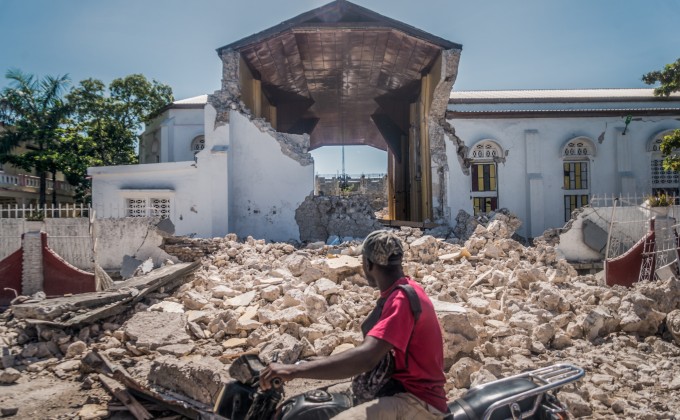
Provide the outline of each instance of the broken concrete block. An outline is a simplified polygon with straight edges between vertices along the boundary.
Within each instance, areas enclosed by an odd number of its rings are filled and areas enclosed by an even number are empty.
[[[136,313],[127,321],[123,324],[122,329],[126,335],[134,342],[134,346],[138,349],[146,349],[154,350],[159,347],[172,344],[187,343],[192,339],[185,331],[186,322],[182,314],[162,312],[147,312],[145,311]]]
[[[174,235],[175,231],[175,227],[173,222],[168,218],[165,218],[160,220],[160,222],[156,224],[156,227],[159,233],[163,236],[170,236]]]
[[[589,219],[584,219],[582,225],[582,229],[583,241],[587,246],[603,255],[608,241],[608,235],[607,231],[603,229],[595,223]]]
[[[123,259],[122,266],[121,264],[120,274],[123,279],[127,279],[132,278],[137,268],[141,265],[143,261],[137,259],[131,256],[125,255]]]
[[[450,368],[449,373],[455,387],[458,388],[469,388],[471,384],[471,377],[472,373],[477,372],[483,365],[479,362],[468,357],[464,357],[459,360]]]
[[[223,383],[229,380],[228,369],[216,358],[204,356],[181,360],[171,356],[161,356],[152,362],[148,377],[149,381],[164,388],[179,392],[208,405],[213,405]]]
[[[85,342],[81,341],[76,341],[69,345],[67,349],[65,357],[67,358],[71,358],[79,356],[83,354],[87,349],[87,345]]]
[[[299,358],[303,347],[299,340],[296,339],[289,334],[283,334],[278,337],[267,344],[261,349],[259,355],[262,361],[266,364],[273,362],[275,360],[279,363],[288,364],[295,363]]]
[[[224,305],[228,307],[242,307],[250,305],[257,293],[256,291],[250,291],[226,300],[224,301]]]
[[[8,368],[0,371],[0,384],[9,385],[14,383],[21,377],[21,373],[17,370],[13,368]]]
[[[182,295],[182,302],[185,307],[190,310],[200,310],[209,303],[208,299],[199,292],[197,291],[188,291]]]
[[[325,278],[322,278],[313,283],[314,288],[316,289],[317,293],[327,298],[331,296],[330,295],[339,293],[341,289],[337,284],[329,279]]]
[[[180,313],[184,313],[184,305],[180,303],[171,301],[163,301],[150,306],[147,310],[150,311],[165,312]]]
[[[156,350],[161,354],[165,354],[180,357],[186,356],[190,354],[196,348],[195,344],[191,343],[187,343],[185,344],[173,344],[165,346],[160,347]]]

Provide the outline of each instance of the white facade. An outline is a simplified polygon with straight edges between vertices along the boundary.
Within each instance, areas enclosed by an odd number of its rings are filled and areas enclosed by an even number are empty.
[[[97,217],[139,217],[156,216],[167,217],[175,224],[175,234],[203,237],[223,236],[232,232],[242,236],[251,235],[272,240],[299,239],[299,232],[295,218],[295,210],[313,190],[314,169],[312,164],[302,164],[281,152],[280,144],[271,128],[260,128],[247,117],[237,111],[230,111],[230,124],[215,125],[216,112],[203,96],[189,99],[194,102],[202,100],[201,108],[168,109],[150,124],[142,137],[145,147],[140,149],[140,161],[156,160],[160,162],[134,165],[89,168],[88,173],[92,177],[93,205],[97,212]],[[199,150],[191,150],[197,138],[203,141]],[[150,146],[156,141],[161,145],[157,148]],[[151,149],[157,154],[148,159]],[[299,141],[306,141],[301,135]]]
[[[519,234],[525,237],[537,237],[549,228],[562,227],[569,218],[570,212],[565,203],[565,196],[586,196],[609,194],[628,194],[647,195],[660,188],[671,190],[678,188],[677,175],[664,174],[656,168],[656,182],[652,182],[653,159],[658,166],[660,154],[655,148],[658,141],[672,130],[680,128],[680,96],[664,102],[654,100],[652,89],[604,89],[600,90],[452,92],[448,120],[469,150],[466,157],[473,162],[495,162],[497,191],[485,194],[497,197],[496,208],[507,208],[524,220]],[[458,209],[473,213],[472,171],[466,172],[457,162],[456,150],[448,146],[449,177],[448,200],[454,219]],[[573,183],[565,188],[565,163],[578,163],[585,177],[578,186]],[[479,142],[496,145],[503,155],[496,158],[476,158],[471,155]],[[633,116],[626,126],[627,115]]]
[[[660,188],[678,191],[678,177],[659,170],[660,153],[657,144],[664,135],[680,127],[680,98],[674,97],[662,103],[655,101],[651,89],[607,89],[609,90],[452,92],[447,119],[468,150],[462,152],[450,141],[445,142],[448,170],[446,196],[452,227],[459,209],[472,214],[493,202],[493,208],[507,208],[524,221],[518,234],[529,238],[539,236],[547,229],[564,226],[572,209],[586,203],[590,196],[608,194],[649,194]],[[299,228],[295,219],[295,210],[314,189],[314,166],[310,158],[303,161],[284,149],[293,142],[303,149],[308,137],[278,133],[262,120],[253,120],[237,110],[229,111],[229,122],[216,124],[216,111],[204,95],[175,103],[149,125],[143,136],[140,156],[142,163],[155,160],[160,162],[116,167],[90,168],[93,184],[93,203],[100,217],[164,215],[174,221],[177,235],[221,236],[229,232],[280,241],[299,239]],[[627,125],[625,115],[633,115]],[[473,188],[473,175],[478,185]]]

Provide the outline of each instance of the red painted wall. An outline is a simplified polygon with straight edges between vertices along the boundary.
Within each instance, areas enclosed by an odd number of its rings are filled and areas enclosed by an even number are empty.
[[[43,290],[48,297],[53,296],[59,296],[70,293],[76,294],[96,291],[96,284],[94,274],[83,271],[71,265],[60,257],[47,246],[47,234],[43,232],[41,236],[43,256],[43,271],[44,279]]]
[[[619,285],[627,287],[631,287],[639,278],[645,246],[649,249],[653,249],[653,245],[655,241],[655,232],[651,231],[643,238],[639,241],[630,249],[625,253],[611,260],[605,260],[606,283],[608,286]],[[655,273],[655,260],[652,263],[652,273]]]
[[[23,249],[19,249],[0,262],[0,306],[9,306],[11,300],[15,298],[14,292],[8,290],[4,290],[4,288],[11,288],[17,291],[20,295],[22,291]]]

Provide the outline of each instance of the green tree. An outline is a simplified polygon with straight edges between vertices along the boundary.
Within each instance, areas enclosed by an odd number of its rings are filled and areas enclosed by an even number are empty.
[[[676,62],[666,65],[663,70],[650,72],[642,76],[642,80],[646,83],[652,85],[658,83],[660,84],[654,91],[655,96],[660,96],[667,97],[675,92],[680,92],[680,58]],[[671,134],[664,136],[660,147],[664,157],[664,169],[676,171],[680,170],[680,154],[676,151],[680,149],[680,130],[674,130]]]
[[[8,163],[29,172],[34,170],[39,177],[39,206],[46,205],[47,173],[52,172],[53,178],[59,168],[58,149],[63,138],[64,126],[71,111],[69,104],[64,99],[62,94],[70,82],[68,75],[54,77],[48,76],[40,79],[16,69],[9,69],[5,77],[10,80],[10,86],[4,88],[0,94],[0,121],[7,127],[0,135],[0,163]]]
[[[95,79],[87,79],[82,81],[68,93],[67,98],[74,110],[72,123],[69,128],[69,134],[63,144],[62,162],[70,182],[77,186],[83,195],[87,195],[88,185],[86,178],[87,167],[132,164],[137,163],[136,147],[139,133],[144,123],[149,121],[164,107],[174,101],[171,88],[154,80],[150,82],[142,74],[135,74],[113,80],[107,89],[102,81]]]

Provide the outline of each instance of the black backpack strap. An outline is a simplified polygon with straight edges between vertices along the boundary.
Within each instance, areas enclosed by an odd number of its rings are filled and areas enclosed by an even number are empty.
[[[403,284],[396,286],[406,293],[414,318],[414,325],[409,337],[405,351],[405,364],[408,369],[408,350],[415,326],[419,318],[422,311],[421,303],[416,291],[411,285],[407,284]]]

